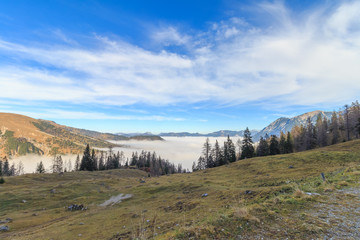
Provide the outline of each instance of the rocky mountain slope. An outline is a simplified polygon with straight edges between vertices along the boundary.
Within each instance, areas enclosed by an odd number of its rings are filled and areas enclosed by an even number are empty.
[[[82,152],[87,143],[93,147],[98,148],[105,148],[117,146],[116,145],[105,140],[125,140],[138,139],[138,137],[133,138],[107,133],[103,133],[81,129],[60,125],[54,122],[45,120],[35,119],[23,115],[8,113],[0,113],[0,157],[25,155],[28,153],[32,153],[48,155],[58,154],[77,153]],[[154,137],[149,137],[150,140],[163,140],[159,137],[153,138]]]
[[[280,135],[281,131],[285,133],[290,131],[293,127],[302,125],[306,125],[308,117],[309,118],[310,117],[312,123],[315,124],[317,119],[318,115],[321,114],[323,118],[331,119],[332,112],[327,112],[316,110],[318,111],[309,112],[295,117],[289,118],[283,117],[279,118],[260,131],[254,135],[253,140],[258,141],[262,135],[264,137],[267,133],[269,136],[274,135]]]

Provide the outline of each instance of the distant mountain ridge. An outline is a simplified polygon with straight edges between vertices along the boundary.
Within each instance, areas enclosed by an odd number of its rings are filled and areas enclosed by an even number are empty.
[[[309,112],[290,118],[285,117],[281,117],[276,120],[261,130],[251,130],[251,134],[254,141],[259,141],[260,137],[268,134],[269,136],[274,135],[279,136],[281,132],[289,132],[293,127],[307,124],[307,119],[310,117],[312,123],[315,124],[317,119],[318,115],[321,114],[323,118],[331,119],[332,112],[329,112],[317,110],[315,111]],[[228,137],[226,136],[235,137],[243,137],[244,130],[235,131],[233,130],[221,130],[210,133],[204,134],[199,133],[181,132],[167,132],[158,134],[157,136],[166,137]],[[145,133],[141,133],[121,134],[127,136],[138,136],[145,135],[154,136],[154,134],[149,132]]]
[[[279,118],[257,133],[257,134],[253,135],[253,139],[254,141],[258,141],[262,135],[263,138],[266,134],[270,135],[268,136],[275,135],[279,136],[281,132],[290,132],[293,127],[302,125],[306,125],[307,123],[308,118],[310,118],[312,123],[315,124],[318,116],[320,113],[323,118],[331,119],[332,112],[328,112],[317,110],[318,111],[314,111],[302,114],[291,118],[283,117]]]
[[[222,130],[214,132],[205,134],[198,133],[182,132],[171,132],[161,133],[157,135],[153,134],[149,132],[143,133],[118,133],[124,136],[151,136],[170,137],[225,137],[229,136],[231,137],[235,137],[237,136],[242,137],[244,133],[244,130],[237,131],[229,130]],[[253,134],[257,134],[258,130],[251,130],[252,135]]]

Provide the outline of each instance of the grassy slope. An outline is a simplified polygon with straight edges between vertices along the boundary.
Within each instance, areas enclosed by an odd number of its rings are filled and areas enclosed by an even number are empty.
[[[22,115],[10,113],[0,113],[0,130],[3,135],[6,131],[10,132],[14,135],[11,139],[0,136],[0,157],[3,157],[11,155],[24,155],[27,153],[43,153],[47,155],[74,153],[82,153],[87,143],[92,147],[101,148],[105,148],[119,146],[106,140],[164,140],[160,137],[156,136],[144,136],[130,137],[130,138],[107,133],[103,133],[82,129],[73,128],[58,124],[54,122],[45,120],[35,119]]]
[[[252,239],[257,236],[276,238],[290,238],[305,239],[313,237],[321,237],[326,228],[320,225],[309,224],[309,218],[299,218],[304,209],[309,209],[315,202],[324,201],[323,196],[307,196],[303,191],[320,193],[338,188],[342,186],[355,184],[359,181],[360,139],[320,149],[300,153],[243,160],[230,165],[189,174],[182,174],[146,179],[146,183],[139,183],[139,178],[145,174],[136,170],[121,170],[87,173],[66,173],[62,176],[52,174],[38,175],[27,175],[18,177],[6,178],[6,184],[0,186],[0,219],[13,218],[14,222],[6,224],[12,228],[10,232],[0,234],[0,238],[9,239],[76,239],[80,233],[82,239],[112,239],[140,237],[153,237],[157,239],[220,238],[234,239],[239,235]],[[119,193],[134,194],[134,197],[113,206],[99,208],[98,204]],[[72,203],[83,203],[90,209],[83,212],[67,212],[64,208]],[[325,173],[328,180],[325,184],[320,177],[321,172]],[[209,193],[208,197],[201,198],[202,193]],[[50,190],[55,188],[57,193],[51,195]],[[245,194],[249,189],[251,194]],[[291,164],[295,168],[288,168]],[[28,201],[22,204],[23,199]],[[35,212],[38,216],[32,216]]]

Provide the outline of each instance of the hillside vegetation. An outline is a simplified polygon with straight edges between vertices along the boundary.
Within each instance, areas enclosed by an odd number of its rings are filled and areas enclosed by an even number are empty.
[[[333,220],[320,221],[320,217],[312,214],[318,210],[312,208],[321,204],[327,204],[328,197],[345,187],[357,187],[360,175],[360,139],[319,149],[297,153],[253,158],[242,160],[220,167],[184,174],[147,178],[145,173],[137,170],[126,169],[92,172],[75,172],[60,174],[36,174],[5,178],[5,184],[0,185],[0,221],[10,217],[14,220],[6,224],[11,230],[0,234],[1,239],[93,239],[130,239],[134,238],[175,239],[262,239],[301,239],[322,238],[327,235]],[[104,207],[98,205],[118,194],[131,194],[132,197],[121,202]],[[82,204],[89,208],[84,211],[66,211],[71,204]],[[347,200],[357,199],[355,196],[346,195]],[[322,180],[320,173],[325,173],[326,181]]]
[[[54,122],[45,120],[35,119],[23,115],[8,113],[0,113],[0,159],[5,157],[14,156],[25,155],[28,153],[32,153],[49,155],[73,153],[82,153],[88,143],[91,147],[100,148],[105,148],[119,146],[106,140],[120,141],[121,140],[164,140],[160,137],[156,136],[148,136],[130,138],[108,133],[103,133],[81,129],[60,125]]]

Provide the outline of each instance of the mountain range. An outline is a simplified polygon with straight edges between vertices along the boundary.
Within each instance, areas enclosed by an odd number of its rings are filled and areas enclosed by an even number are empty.
[[[119,146],[107,140],[117,141],[138,140],[165,140],[161,137],[224,137],[228,136],[235,137],[242,137],[244,134],[244,130],[237,131],[227,130],[222,130],[206,134],[183,132],[174,132],[162,133],[155,135],[149,132],[143,133],[117,133],[119,134],[104,133],[83,129],[75,128],[58,124],[52,121],[31,118],[23,115],[8,113],[0,113],[0,157],[24,155],[28,153],[33,153],[49,155],[58,154],[76,153],[81,153],[86,145],[89,144],[93,147],[98,148],[105,148]],[[319,114],[324,118],[330,119],[332,112],[313,111],[292,118],[282,117],[276,120],[261,130],[250,130],[254,141],[258,141],[261,136],[269,135],[280,135],[280,131],[285,132],[290,131],[294,126],[306,124],[309,117],[314,125]]]
[[[268,136],[275,135],[279,136],[281,132],[285,133],[292,130],[293,126],[306,125],[308,117],[314,125],[319,114],[324,118],[330,119],[333,112],[327,112],[318,110],[299,115],[291,118],[285,117],[281,117],[271,123],[267,126],[261,130],[250,130],[252,136],[254,141],[258,141],[261,136],[270,135]],[[165,137],[224,137],[228,136],[233,137],[243,137],[244,133],[244,130],[235,131],[233,130],[222,130],[204,134],[199,133],[181,132],[166,132],[158,134],[157,136]],[[125,134],[121,133],[121,135],[130,136],[144,135],[149,136],[156,136],[156,135],[149,132],[144,133],[131,133]]]

